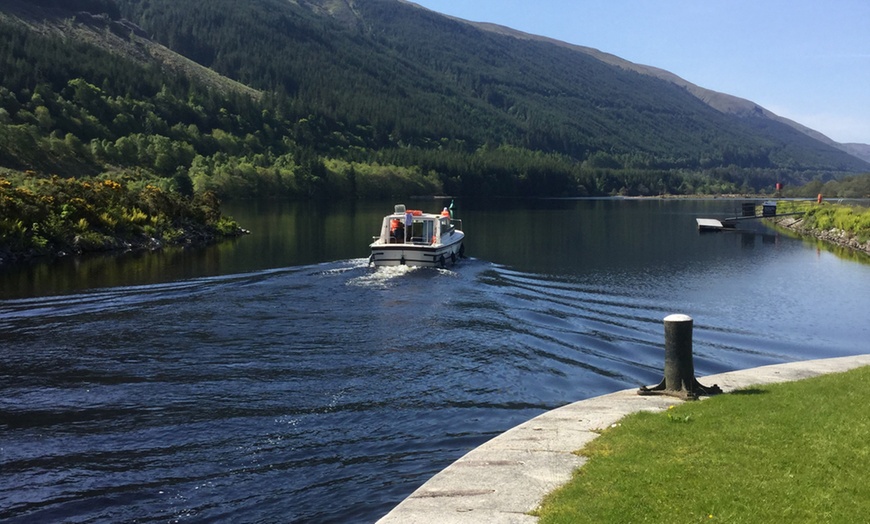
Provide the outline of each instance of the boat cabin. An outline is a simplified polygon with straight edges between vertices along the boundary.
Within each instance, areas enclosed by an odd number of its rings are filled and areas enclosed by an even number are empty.
[[[450,236],[455,228],[449,215],[440,215],[425,213],[419,210],[408,210],[401,204],[395,206],[395,212],[391,215],[386,216],[383,221],[380,235],[376,240],[384,244],[400,244],[431,245],[441,243],[445,236]]]

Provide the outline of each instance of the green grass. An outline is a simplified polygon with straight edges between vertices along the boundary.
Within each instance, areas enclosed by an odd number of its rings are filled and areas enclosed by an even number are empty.
[[[789,213],[805,213],[806,227],[811,229],[826,230],[834,228],[848,232],[854,235],[862,242],[870,240],[870,208],[856,205],[833,204],[826,202],[820,205],[813,202],[799,201],[786,201],[778,203],[777,210],[779,214]]]
[[[666,412],[633,414],[604,432],[579,453],[590,458],[569,484],[547,497],[538,513],[541,523],[680,523],[707,522],[748,523],[793,522],[860,522],[870,520],[870,418],[867,413],[870,396],[870,366],[840,374],[829,375],[792,383],[760,386],[674,407]]]

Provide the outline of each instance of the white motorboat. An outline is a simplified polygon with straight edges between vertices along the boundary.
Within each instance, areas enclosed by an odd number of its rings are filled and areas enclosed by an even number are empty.
[[[443,267],[454,264],[464,256],[463,233],[461,220],[453,219],[450,211],[446,208],[439,214],[424,213],[418,210],[409,210],[402,204],[397,204],[393,213],[384,217],[382,223],[379,235],[374,237],[371,245],[371,255],[369,261],[376,266],[394,266],[403,265],[421,267]]]

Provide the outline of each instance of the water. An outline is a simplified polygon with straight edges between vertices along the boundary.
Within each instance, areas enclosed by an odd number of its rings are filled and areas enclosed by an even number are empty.
[[[734,202],[584,200],[456,204],[467,229],[469,257],[452,270],[367,267],[365,245],[392,204],[236,206],[228,210],[255,234],[214,248],[62,261],[0,274],[0,521],[13,522],[373,522],[438,471],[483,441],[544,411],[588,397],[660,381],[663,363],[663,317],[684,312],[695,318],[695,367],[698,375],[788,361],[865,353],[870,339],[870,265],[759,227],[748,233],[698,234],[693,217],[729,214]]]

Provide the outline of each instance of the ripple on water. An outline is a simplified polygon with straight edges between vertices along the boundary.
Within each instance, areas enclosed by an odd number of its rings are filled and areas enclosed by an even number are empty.
[[[366,258],[153,285],[96,290],[65,296],[0,301],[0,431],[0,519],[11,522],[60,521],[274,520],[309,522],[374,520],[434,473],[483,441],[545,410],[594,395],[656,382],[661,378],[664,315],[685,311],[695,316],[695,365],[698,375],[819,354],[820,335],[805,332],[769,301],[783,300],[782,292],[754,298],[750,308],[720,308],[715,299],[750,281],[744,276],[729,284],[709,282],[708,275],[682,286],[669,272],[649,270],[642,279],[594,272],[565,275],[538,274],[468,258],[451,270],[369,267]],[[850,340],[826,345],[831,355],[845,352]],[[862,308],[868,299],[854,296],[848,306]],[[343,502],[327,509],[323,500]]]

